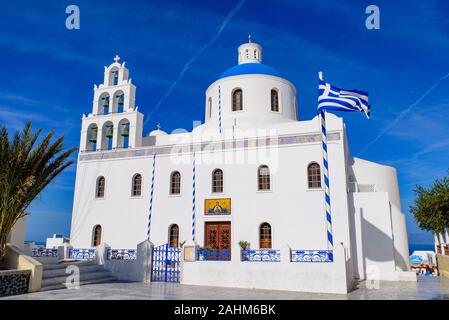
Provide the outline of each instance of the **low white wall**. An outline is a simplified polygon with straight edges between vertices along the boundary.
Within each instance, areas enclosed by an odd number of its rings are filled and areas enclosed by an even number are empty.
[[[153,245],[150,241],[145,241],[138,244],[137,249],[136,256],[136,260],[111,260],[103,259],[100,263],[104,264],[105,269],[111,271],[114,276],[118,279],[124,281],[147,282],[151,282],[151,266]],[[102,251],[102,250],[97,247],[98,252]]]
[[[290,262],[288,246],[281,250],[281,262],[255,262],[232,260],[234,261],[207,261],[183,262],[181,284],[259,289],[280,290],[345,294],[351,290],[352,285],[352,281],[347,281],[345,254],[341,246],[337,245],[334,251],[334,262],[330,263],[310,263]]]

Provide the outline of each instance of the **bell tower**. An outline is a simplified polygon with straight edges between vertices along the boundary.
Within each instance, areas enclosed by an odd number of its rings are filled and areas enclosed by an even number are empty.
[[[87,117],[83,114],[83,121],[80,145],[80,151],[100,151],[136,147],[141,146],[143,121],[143,116],[135,105],[136,88],[129,77],[129,71],[125,66],[125,62],[119,63],[120,57],[116,55],[112,64],[104,68],[104,74],[103,83],[99,85],[94,85],[94,95],[92,111]]]
[[[248,42],[243,44],[238,47],[238,64],[253,63],[261,63],[262,61],[262,48],[259,44],[252,42],[251,35],[249,35],[248,38]]]

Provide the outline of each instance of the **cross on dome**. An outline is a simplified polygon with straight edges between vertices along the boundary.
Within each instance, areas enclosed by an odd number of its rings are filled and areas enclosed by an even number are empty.
[[[119,63],[118,62],[120,59],[121,58],[117,55],[115,55],[114,59],[115,63]]]
[[[251,36],[249,33],[248,38],[248,43],[252,43]]]

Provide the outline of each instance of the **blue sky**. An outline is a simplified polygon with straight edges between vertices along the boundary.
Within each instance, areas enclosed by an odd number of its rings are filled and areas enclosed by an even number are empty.
[[[245,42],[248,34],[264,48],[264,62],[275,68],[295,85],[298,91],[299,117],[304,120],[312,118],[316,112],[317,72],[323,70],[326,80],[339,87],[369,90],[373,110],[370,122],[359,114],[344,114],[352,155],[397,167],[403,210],[407,215],[409,234],[420,233],[407,209],[413,200],[414,184],[428,185],[434,179],[446,174],[449,166],[449,111],[449,79],[440,80],[449,73],[449,3],[445,1],[321,1],[303,0],[259,1],[253,0],[161,2],[119,1],[16,1],[3,2],[0,23],[1,74],[0,79],[0,124],[6,123],[11,130],[21,128],[27,119],[33,120],[34,126],[66,136],[66,146],[78,146],[82,114],[92,111],[93,85],[102,82],[103,66],[110,64],[115,54],[119,54],[126,63],[137,89],[137,104],[148,119],[144,133],[153,129],[158,121],[166,132],[181,128],[191,129],[193,119],[203,119],[204,91],[226,68],[236,64],[238,45]],[[31,206],[27,239],[42,240],[53,233],[69,234],[76,168],[74,164],[53,182]],[[80,30],[66,30],[65,25],[65,7],[70,4],[79,5],[82,24]],[[365,9],[371,3],[380,7],[381,30],[367,30],[365,26]]]

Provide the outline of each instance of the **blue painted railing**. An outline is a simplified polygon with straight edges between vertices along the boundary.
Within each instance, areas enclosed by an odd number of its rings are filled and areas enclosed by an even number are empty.
[[[69,259],[86,260],[94,260],[96,257],[96,249],[92,248],[71,248],[73,249],[69,249]]]
[[[107,253],[107,259],[110,260],[136,260],[137,256],[136,254],[137,250],[135,249],[109,249]]]
[[[328,250],[290,250],[291,263],[292,262],[333,262],[333,255],[332,251]]]
[[[256,250],[243,250],[241,251],[242,255],[242,261],[259,262],[280,262],[281,258],[280,257],[280,250],[264,249],[258,249]]]
[[[231,250],[229,249],[208,249],[200,248],[198,251],[198,260],[201,261],[230,261],[231,259]]]
[[[37,248],[36,248],[33,248],[31,254],[31,256],[36,257],[58,257],[58,249]]]

